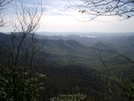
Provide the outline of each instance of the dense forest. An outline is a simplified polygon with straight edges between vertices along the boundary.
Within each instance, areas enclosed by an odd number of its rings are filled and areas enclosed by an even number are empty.
[[[46,40],[46,36],[34,35],[33,42],[29,41],[33,36],[30,35],[26,38],[21,46],[19,53],[18,58],[16,65],[17,67],[14,73],[14,59],[16,59],[17,53],[17,46],[19,41],[16,39],[21,39],[21,34],[15,33],[16,38],[12,41],[12,34],[8,34],[0,33],[1,51],[0,57],[1,71],[1,98],[2,100],[10,98],[11,99],[15,92],[16,95],[16,99],[23,99],[32,100],[37,99],[41,101],[57,101],[62,100],[67,101],[64,99],[74,99],[83,101],[114,101],[119,100],[123,101],[128,100],[133,101],[133,81],[134,73],[133,65],[134,67],[133,60],[133,40],[129,40],[134,36],[130,34],[126,35],[101,35],[101,37],[97,38],[98,36],[94,38],[85,37],[81,37],[77,35],[59,36],[60,39],[54,36],[49,36]],[[15,83],[12,77],[15,76]],[[14,93],[14,84],[16,88]],[[11,46],[14,45],[14,47]]]

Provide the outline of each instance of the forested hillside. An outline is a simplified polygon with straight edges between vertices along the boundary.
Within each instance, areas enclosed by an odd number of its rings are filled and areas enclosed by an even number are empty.
[[[43,83],[44,91],[40,92],[41,98],[40,96],[40,101],[49,101],[54,98],[57,99],[56,97],[77,97],[79,96],[82,101],[82,96],[84,96],[84,101],[103,101],[105,100],[116,101],[118,97],[120,99],[127,99],[128,96],[132,98],[133,91],[129,96],[130,91],[127,90],[133,90],[133,80],[132,80],[134,71],[133,66],[134,66],[133,61],[133,48],[133,40],[130,41],[129,38],[131,38],[134,36],[123,36],[116,38],[114,37],[109,40],[106,38],[98,38],[94,39],[90,38],[86,39],[84,43],[83,41],[86,37],[81,37],[75,36],[73,39],[68,37],[67,39],[62,38],[57,40],[58,39],[46,39],[45,37],[41,39],[37,38],[38,40],[36,48],[40,47],[43,41],[44,43],[42,48],[36,56],[35,60],[33,60],[33,64],[35,64],[34,62],[38,60],[39,57],[45,61],[39,61],[40,65],[36,65],[36,71],[46,76],[41,81],[45,83]],[[10,47],[12,46],[12,41],[10,41],[11,35],[9,34],[0,33],[1,51],[0,58],[0,62],[3,66],[7,66],[7,60],[8,56],[6,52],[7,46]],[[21,60],[16,64],[22,66],[23,61],[23,55],[20,54],[19,56]],[[25,42],[30,48],[29,44],[30,35],[25,41],[24,46]],[[15,56],[18,48],[14,48],[14,52],[13,56]],[[23,47],[21,53],[23,53],[23,50],[27,47]],[[17,43],[17,40],[13,42]],[[89,45],[88,42],[92,42]],[[26,63],[28,63],[28,59]],[[129,88],[122,88],[127,87]]]

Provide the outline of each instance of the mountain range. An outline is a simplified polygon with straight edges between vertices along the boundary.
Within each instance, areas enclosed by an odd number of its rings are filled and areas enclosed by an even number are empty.
[[[117,95],[121,93],[121,97],[125,97],[122,95],[122,91],[118,85],[117,79],[118,81],[119,79],[119,83],[124,83],[125,82],[121,82],[123,77],[124,78],[126,78],[122,80],[127,81],[131,78],[133,79],[134,73],[133,75],[134,70],[132,61],[134,60],[134,35],[130,34],[126,35],[106,34],[87,34],[73,35],[69,34],[71,35],[58,35],[54,36],[36,35],[35,36],[37,39],[34,41],[39,43],[32,49],[34,49],[42,44],[41,43],[41,42],[45,42],[45,44],[39,52],[38,56],[36,57],[42,57],[46,58],[42,65],[38,66],[37,70],[46,76],[44,83],[45,90],[43,92],[43,96],[45,100],[46,101],[50,101],[50,98],[61,95],[62,94],[84,94],[88,97],[86,101],[92,100],[93,101],[103,101],[107,99],[104,99],[109,97],[111,101],[117,101],[114,99],[112,100],[113,96],[112,98],[111,92],[108,96],[109,88],[113,89],[112,90],[112,93]],[[10,45],[12,44],[10,34],[8,34],[0,33],[0,56],[4,49],[3,48],[3,44],[11,46]],[[23,44],[25,47],[29,46],[30,38],[29,36],[27,41]],[[7,57],[4,55],[8,53],[4,52],[5,54],[1,56],[0,58],[0,65],[3,61],[1,59],[5,57],[7,61]],[[117,80],[110,79],[111,77],[108,72],[110,72]],[[45,54],[49,54],[47,59]],[[14,55],[16,51],[15,49],[17,48],[14,48]],[[30,49],[29,53],[29,55],[31,51]],[[19,55],[22,56],[22,54]],[[15,40],[14,43],[16,42]]]
[[[39,40],[45,40],[46,42],[44,47],[43,47],[46,52],[49,53],[49,57],[46,59],[47,63],[56,63],[56,65],[69,65],[67,64],[74,65],[81,65],[87,67],[94,68],[98,68],[103,65],[102,64],[97,55],[100,54],[102,59],[110,66],[115,66],[130,63],[122,56],[124,55],[133,60],[134,50],[133,43],[134,45],[134,35],[129,34],[127,35],[122,34],[124,35],[108,34],[98,34],[94,35],[83,34],[79,35],[67,35],[63,36],[63,35],[50,36],[40,35],[36,35],[36,38]],[[8,34],[0,33],[0,40],[5,40],[5,41],[9,40],[10,34]],[[54,61],[52,62],[49,61]]]

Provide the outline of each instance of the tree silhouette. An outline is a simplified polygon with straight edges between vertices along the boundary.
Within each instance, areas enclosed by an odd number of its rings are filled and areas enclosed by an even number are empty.
[[[3,12],[5,8],[9,3],[13,1],[14,0],[0,0],[0,27],[1,27],[5,26],[7,22],[5,20],[3,14]]]
[[[75,3],[70,1],[72,0],[69,0],[70,4],[69,8],[70,7],[73,7],[78,8],[80,13],[84,14],[88,14],[89,16],[89,20],[92,20],[99,16],[119,16],[124,18],[125,19],[132,18],[130,17],[134,16],[134,0],[81,0],[80,3]]]
[[[0,67],[0,93],[0,100],[3,101],[37,101],[37,99],[39,99],[41,91],[43,90],[43,82],[40,81],[44,78],[44,75],[38,72],[37,71],[36,69],[39,63],[40,65],[42,61],[43,61],[45,56],[43,57],[40,56],[39,53],[43,47],[45,43],[44,41],[40,41],[35,38],[35,33],[36,31],[39,27],[39,23],[41,19],[43,13],[43,9],[41,4],[36,5],[38,6],[29,7],[24,4],[25,3],[20,3],[19,6],[21,8],[16,8],[15,20],[12,23],[13,28],[13,32],[11,32],[9,39],[12,39],[10,40],[1,42],[0,44],[3,48],[1,54],[3,56]]]
[[[93,49],[93,51],[98,58],[100,60],[104,67],[106,71],[106,74],[107,72],[109,78],[108,83],[108,88],[107,93],[111,94],[109,95],[112,96],[118,101],[134,101],[134,95],[133,97],[134,91],[134,83],[133,76],[129,77],[128,76],[124,78],[122,78],[123,74],[121,72],[121,76],[119,77],[116,76],[112,74],[110,70],[107,65],[103,59],[103,58],[99,49],[99,47],[96,43],[96,47],[97,48]],[[121,53],[122,57],[123,57],[127,59],[130,63],[134,64],[134,62],[126,56],[122,54]],[[111,82],[114,82],[114,85],[111,84]],[[105,90],[103,89],[107,87],[105,87],[101,89]],[[125,71],[121,71],[123,72]]]

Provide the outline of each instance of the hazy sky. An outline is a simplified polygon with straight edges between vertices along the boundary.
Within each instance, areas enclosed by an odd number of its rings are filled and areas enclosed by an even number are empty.
[[[119,19],[121,18],[114,16],[116,17],[99,17],[91,21],[87,22],[82,22],[82,21],[88,20],[87,15],[83,15],[80,13],[78,9],[70,8],[65,10],[65,6],[66,8],[69,4],[68,0],[42,0],[43,7],[45,7],[44,13],[42,17],[40,27],[38,31],[43,32],[43,31],[50,32],[134,32],[134,17],[133,17],[130,19],[125,20],[121,21]],[[25,0],[27,6],[32,6],[32,4],[37,4],[35,3],[42,1],[40,0]],[[7,14],[11,15],[12,13],[12,9],[14,5],[14,3],[12,3],[8,6],[7,11],[8,13],[5,14],[9,15]],[[7,32],[8,30],[11,31],[11,29],[10,27],[6,27],[4,28],[0,28],[1,31],[5,31]],[[21,0],[16,0],[16,2],[20,1]],[[76,0],[74,1],[78,1],[80,0]],[[81,21],[78,21],[79,20]]]

